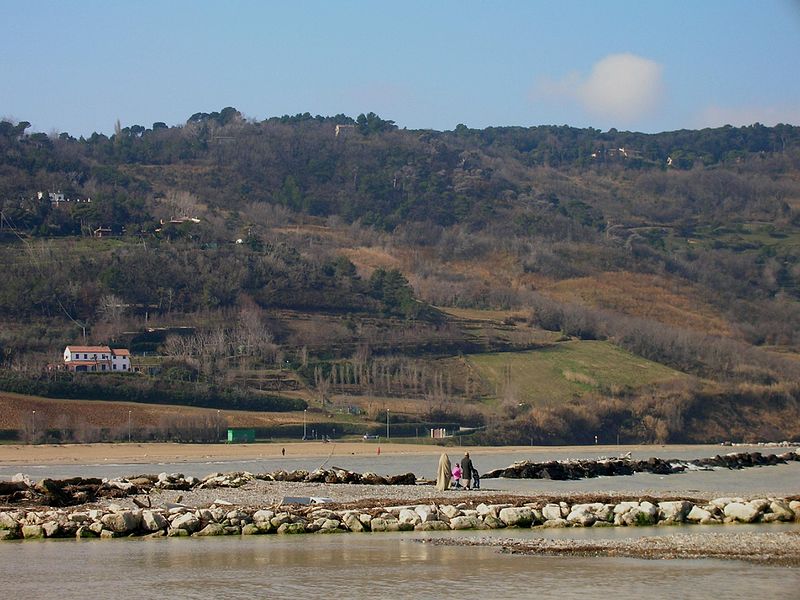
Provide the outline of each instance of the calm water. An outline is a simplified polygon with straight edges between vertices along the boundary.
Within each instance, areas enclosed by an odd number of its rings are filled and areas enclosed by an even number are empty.
[[[504,555],[491,548],[433,546],[416,542],[413,534],[346,534],[327,536],[259,536],[236,538],[7,542],[0,544],[0,584],[19,598],[99,598],[132,597],[139,599],[252,598],[402,598],[415,599],[470,597],[489,594],[498,599],[545,598],[674,599],[799,598],[800,569],[754,566],[743,562],[711,560],[647,560],[608,558],[539,557]],[[597,530],[571,530],[549,534],[554,536],[599,535]],[[627,530],[624,535],[651,535],[662,530]],[[605,530],[601,534],[619,536],[622,532]],[[538,535],[526,530],[515,535]]]

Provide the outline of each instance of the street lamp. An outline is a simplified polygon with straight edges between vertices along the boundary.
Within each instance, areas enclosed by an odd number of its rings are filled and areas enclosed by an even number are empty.
[[[34,409],[32,412],[32,443],[36,444],[35,443],[36,435],[36,427],[35,418],[36,412]]]
[[[386,415],[386,435],[387,441],[388,441],[390,437],[389,420],[389,411],[387,408]]]
[[[307,438],[307,425],[306,423],[307,409],[304,409],[303,414],[303,438],[301,439],[306,440]]]

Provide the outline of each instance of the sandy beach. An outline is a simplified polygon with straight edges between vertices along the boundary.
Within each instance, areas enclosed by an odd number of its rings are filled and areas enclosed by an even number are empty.
[[[667,448],[671,451],[684,451],[696,448],[701,456],[730,452],[731,448],[716,446],[644,446],[640,445],[620,446],[587,446],[565,447],[543,446],[491,446],[461,447],[406,443],[387,443],[371,441],[309,442],[236,444],[120,443],[45,445],[0,445],[0,465],[48,464],[80,465],[105,460],[110,462],[139,464],[163,462],[192,462],[200,460],[244,460],[281,457],[284,449],[286,458],[309,457],[399,455],[439,456],[443,451],[452,454],[466,450],[481,455],[493,454],[522,453],[533,458],[538,455],[558,453],[595,453],[599,455],[615,456],[627,452],[650,452],[654,457]]]

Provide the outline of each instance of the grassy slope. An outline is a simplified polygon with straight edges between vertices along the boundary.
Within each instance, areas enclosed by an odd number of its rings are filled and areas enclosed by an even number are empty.
[[[614,389],[639,386],[681,378],[683,374],[653,362],[632,355],[607,342],[597,341],[570,341],[542,350],[514,353],[499,353],[469,356],[468,360],[483,379],[489,390],[497,390],[497,397],[510,396],[505,391],[506,372],[510,369],[511,393],[517,401],[542,406],[563,402],[599,388]]]
[[[165,419],[181,417],[216,417],[218,410],[172,405],[155,405],[139,403],[53,399],[5,392],[0,392],[0,429],[16,429],[29,426],[32,416],[32,411],[35,410],[37,427],[58,428],[62,426],[69,427],[85,424],[97,427],[126,427],[130,410],[132,427],[158,427]],[[283,423],[302,423],[302,412],[294,413],[270,413],[243,411],[231,411],[221,410],[220,415],[228,426],[271,426]]]

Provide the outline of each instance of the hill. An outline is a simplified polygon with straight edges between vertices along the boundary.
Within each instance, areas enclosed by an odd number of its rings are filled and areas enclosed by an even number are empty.
[[[250,121],[230,107],[214,113],[196,113],[179,127],[133,125],[86,139],[26,132],[29,124],[0,121],[0,368],[37,377],[48,363],[56,363],[64,344],[87,340],[129,346],[157,382],[184,381],[232,389],[254,388],[300,398],[319,410],[358,411],[365,427],[389,410],[398,421],[486,424],[488,441],[584,441],[580,415],[593,408],[632,441],[718,441],[727,437],[796,436],[800,342],[800,128],[781,125],[646,134],[561,127],[457,129],[443,132],[402,130],[376,115],[317,117],[305,114]],[[724,399],[736,398],[750,410],[731,410]],[[560,399],[557,407],[539,403],[543,397]],[[757,414],[769,427],[752,426]]]

